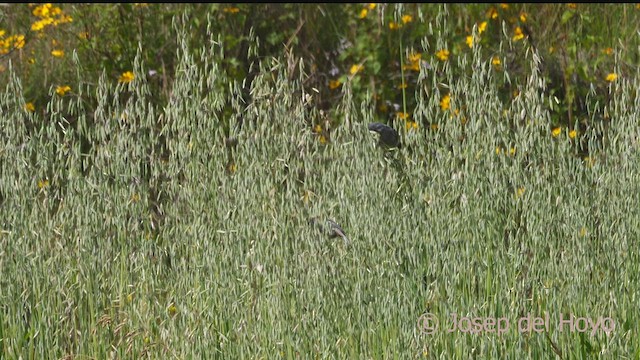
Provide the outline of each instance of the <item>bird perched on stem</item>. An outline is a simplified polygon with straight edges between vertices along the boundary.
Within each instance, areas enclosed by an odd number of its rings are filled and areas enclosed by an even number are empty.
[[[373,122],[368,125],[368,129],[375,132],[379,134],[379,145],[382,145],[388,148],[399,148],[401,147],[399,134],[396,130],[389,126],[381,123]]]
[[[309,219],[309,224],[316,227],[319,231],[330,238],[341,237],[345,243],[349,243],[349,240],[344,231],[338,223],[331,219],[327,219],[323,221],[315,217]]]

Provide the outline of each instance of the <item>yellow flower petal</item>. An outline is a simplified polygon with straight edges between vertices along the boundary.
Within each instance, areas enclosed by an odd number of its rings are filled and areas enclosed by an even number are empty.
[[[487,23],[488,22],[484,21],[478,25],[478,33],[480,34],[485,31],[487,26]]]
[[[486,14],[488,18],[493,19],[497,19],[498,15],[498,13],[495,7],[491,7],[487,12]]]
[[[396,115],[398,118],[403,120],[408,118],[409,114],[404,112],[397,112]]]
[[[357,74],[359,72],[363,69],[363,65],[359,64],[357,65],[352,65],[352,67],[350,69],[350,74],[353,75]]]
[[[444,111],[448,110],[450,107],[450,102],[451,98],[449,94],[443,96],[440,102],[441,109]]]
[[[520,40],[524,38],[524,33],[523,33],[521,28],[518,25],[514,31],[514,33],[513,40],[516,41]]]
[[[447,49],[442,49],[436,52],[436,56],[439,60],[443,61],[447,61],[449,57],[450,53]]]
[[[129,71],[126,72],[125,72],[119,77],[118,81],[122,83],[128,83],[134,80],[135,76],[133,72]]]
[[[417,122],[413,121],[406,121],[405,124],[406,129],[409,130],[414,129],[418,129],[418,125]]]
[[[524,12],[522,12],[519,17],[521,22],[524,23],[527,21],[527,14]]]
[[[421,60],[422,54],[418,52],[419,53],[412,53],[408,56],[408,60],[411,62],[417,62]]]
[[[240,11],[239,8],[235,7],[228,7],[223,9],[224,12],[234,14],[239,12]]]
[[[568,135],[570,139],[575,139],[577,135],[577,131],[575,130],[571,130]]]
[[[330,90],[334,90],[341,86],[342,84],[340,80],[330,80],[328,85]]]
[[[48,186],[49,184],[49,183],[48,179],[41,179],[43,180],[39,180],[37,185],[39,189],[43,189],[43,188]]]
[[[61,96],[65,95],[67,92],[71,90],[70,86],[57,86],[56,89],[56,93]]]

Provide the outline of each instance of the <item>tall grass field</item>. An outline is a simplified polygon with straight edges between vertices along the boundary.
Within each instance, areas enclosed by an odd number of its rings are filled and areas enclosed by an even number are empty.
[[[607,104],[586,98],[593,126],[577,134],[550,126],[554,102],[540,73],[545,60],[534,49],[524,52],[526,79],[509,102],[499,97],[498,81],[509,81],[509,67],[498,71],[480,47],[447,62],[422,58],[415,88],[404,95],[415,103],[411,120],[379,118],[371,101],[355,99],[349,79],[338,88],[342,97],[331,113],[317,109],[318,91],[304,82],[312,70],[304,58],[294,55],[261,58],[252,65],[251,81],[230,80],[221,69],[226,47],[217,33],[209,30],[198,47],[180,40],[175,60],[176,72],[167,101],[158,101],[150,72],[139,55],[133,65],[133,81],[113,82],[105,73],[97,79],[81,78],[82,61],[70,52],[80,85],[62,96],[52,86],[44,112],[27,112],[21,77],[8,65],[9,81],[0,87],[0,359],[331,359],[335,358],[372,359],[640,359],[640,304],[640,74],[632,73],[611,82],[601,95],[611,98]],[[399,131],[401,148],[382,147],[367,125],[381,121]],[[308,222],[311,218],[336,220],[350,240],[328,236]],[[188,22],[176,20],[176,38],[187,38]],[[504,48],[523,46],[504,38]],[[261,46],[254,38],[248,52]]]

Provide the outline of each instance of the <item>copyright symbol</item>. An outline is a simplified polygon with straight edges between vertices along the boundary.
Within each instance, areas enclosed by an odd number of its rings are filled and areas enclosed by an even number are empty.
[[[437,330],[438,326],[438,320],[436,316],[430,313],[424,313],[418,318],[417,325],[418,329],[422,334],[431,335]]]

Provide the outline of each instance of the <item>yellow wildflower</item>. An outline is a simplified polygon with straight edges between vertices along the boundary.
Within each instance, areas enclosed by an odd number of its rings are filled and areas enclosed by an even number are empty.
[[[444,111],[448,110],[450,107],[450,102],[451,98],[449,94],[445,94],[447,95],[443,96],[440,102],[441,109]]]
[[[368,7],[369,10],[372,10],[376,8],[377,4],[375,3],[369,3],[367,7]]]
[[[516,191],[516,197],[521,197],[525,192],[525,188],[523,187],[519,187]]]
[[[402,26],[399,24],[394,22],[390,22],[389,25],[389,29],[392,30],[396,30],[400,28]]]
[[[491,19],[497,19],[498,15],[498,13],[495,7],[492,6],[487,12],[487,17]]]
[[[119,79],[118,81],[122,83],[128,83],[134,80],[135,76],[133,72],[129,71],[127,71],[120,75]]]
[[[438,124],[434,123],[433,122],[430,126],[431,130],[435,131],[438,130]]]
[[[25,44],[25,36],[23,35],[14,35],[13,38],[14,45],[13,43],[14,48],[19,49],[23,48]]]
[[[576,9],[577,8],[577,4],[575,3],[568,3],[566,4],[568,8],[572,9]]]
[[[341,86],[341,84],[342,84],[340,80],[330,80],[329,83],[329,88],[330,90],[334,90]]]
[[[397,84],[397,89],[406,89],[408,85],[406,84],[408,83],[402,83],[398,85]]]
[[[408,113],[402,112],[396,112],[396,115],[399,119],[403,120],[408,119],[409,115]]]
[[[473,37],[474,36],[470,35],[468,36],[467,36],[465,40],[467,45],[471,48],[472,48],[473,44]]]
[[[403,69],[406,70],[410,70],[418,72],[420,71],[420,62],[418,61],[416,62],[412,62],[409,64],[403,66]]]
[[[571,130],[568,135],[570,139],[575,139],[577,135],[577,131],[574,129],[575,130]]]
[[[603,49],[603,53],[607,55],[611,55],[613,53],[613,49],[610,47],[606,47],[608,48]]]
[[[37,31],[41,30],[47,25],[45,20],[38,20],[32,24],[31,29],[33,31]]]
[[[368,13],[368,9],[366,8],[365,8],[360,11],[359,18],[362,19],[366,18]]]
[[[361,64],[357,64],[359,65],[352,65],[352,67],[350,69],[350,74],[353,75],[357,74],[359,72],[363,69],[363,65]]]
[[[63,57],[64,55],[64,50],[52,50],[51,53],[52,56],[57,57]]]
[[[509,4],[503,3],[501,3],[500,6],[501,8],[506,10],[507,9],[509,8]]]
[[[405,124],[406,129],[409,130],[414,129],[418,129],[418,125],[417,122],[413,121],[406,121]]]
[[[408,59],[411,62],[416,62],[420,61],[422,56],[420,52],[416,53],[411,52],[413,53],[409,54]]]
[[[24,107],[26,111],[30,112],[34,112],[35,111],[35,107],[33,103],[31,102],[27,102]]]
[[[0,40],[0,47],[2,51],[2,55],[8,53],[10,47],[11,48],[12,47],[16,49],[20,49],[24,47],[25,43],[25,39],[24,35],[14,35],[10,36],[4,40]]]
[[[39,189],[42,189],[48,186],[49,184],[49,183],[48,179],[41,179],[43,180],[39,180],[37,185]]]
[[[239,8],[235,7],[228,7],[223,9],[224,12],[234,14],[239,12],[240,11]]]
[[[614,82],[618,77],[618,75],[614,73],[610,73],[606,76],[605,80],[609,82]]]
[[[561,127],[557,127],[552,130],[552,136],[555,137],[559,136],[562,130]]]
[[[56,89],[56,93],[61,96],[65,95],[67,92],[71,90],[70,86],[66,86],[67,85],[63,86],[57,86]]]
[[[520,17],[519,17],[521,22],[524,23],[527,21],[527,16],[528,16],[525,12],[521,12],[523,13],[520,13]]]
[[[521,28],[519,26],[515,28],[513,39],[515,41],[516,41],[520,40],[524,38],[524,33],[523,33]]]
[[[487,26],[487,23],[488,22],[484,21],[478,25],[478,33],[481,34],[485,31]]]
[[[36,7],[32,12],[34,16],[40,17],[42,18],[51,16],[50,15],[50,10],[52,6],[52,4],[51,3],[47,3]]]
[[[403,15],[401,19],[403,24],[408,24],[406,23],[412,22],[413,19],[411,15]]]
[[[447,61],[449,57],[450,53],[447,49],[441,49],[436,52],[436,56],[439,60],[443,61]]]
[[[498,147],[496,147],[495,151],[497,156],[498,155],[499,155],[502,150],[502,149],[499,145]]]

